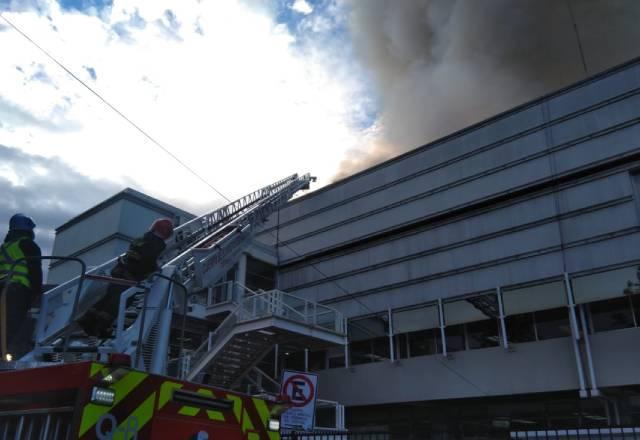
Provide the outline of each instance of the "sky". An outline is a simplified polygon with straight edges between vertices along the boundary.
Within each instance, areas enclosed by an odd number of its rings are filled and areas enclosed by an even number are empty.
[[[0,12],[89,86],[204,179],[203,183],[0,19],[0,230],[5,229],[10,214],[21,211],[36,218],[38,240],[46,254],[50,251],[55,227],[128,186],[199,215],[225,202],[209,185],[232,200],[290,174],[309,172],[318,178],[313,190],[640,55],[640,0],[75,0],[0,0]]]
[[[232,200],[290,174],[309,172],[318,177],[318,187],[330,182],[345,151],[361,144],[375,125],[375,105],[368,81],[352,55],[345,23],[344,5],[339,0],[227,0],[223,1],[101,0],[0,1],[3,15],[224,195]],[[38,237],[45,252],[51,248],[54,227],[128,186],[200,215],[224,202],[219,196],[131,126],[0,19],[0,141],[0,193],[9,195],[0,199],[0,229],[5,229],[10,214],[21,210],[36,219]]]

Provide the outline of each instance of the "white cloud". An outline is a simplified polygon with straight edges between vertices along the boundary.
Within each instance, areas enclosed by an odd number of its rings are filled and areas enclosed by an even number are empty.
[[[313,7],[305,0],[295,0],[293,4],[289,7],[295,11],[306,15],[312,13],[313,11]]]
[[[321,45],[310,44],[301,49],[285,25],[277,24],[269,12],[242,1],[209,2],[142,0],[115,0],[112,9],[93,15],[62,11],[54,1],[39,9],[4,14],[122,111],[231,199],[293,172],[311,172],[319,177],[320,184],[329,182],[345,152],[360,145],[363,134],[353,123],[362,110],[363,86],[344,60],[337,59]],[[116,115],[15,32],[8,29],[0,32],[0,47],[7,48],[0,59],[0,144],[17,146],[27,153],[60,158],[81,174],[125,185],[132,182],[140,189],[162,199],[182,201],[185,206],[210,206],[217,201],[215,194]],[[37,71],[46,81],[31,79]]]

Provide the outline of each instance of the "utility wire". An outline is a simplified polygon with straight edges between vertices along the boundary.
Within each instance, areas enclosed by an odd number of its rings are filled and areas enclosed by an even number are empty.
[[[55,58],[45,49],[38,44],[0,12],[0,17],[11,27],[26,39],[57,65],[94,95],[107,106],[116,113],[150,141],[177,162],[189,172],[210,188],[221,197],[229,202],[231,201],[205,179],[191,168],[174,154],[118,109],[76,75],[69,69]]]
[[[155,145],[167,154],[189,172],[205,184],[217,194],[228,202],[231,202],[231,200],[173,153],[112,104],[105,98],[75,74],[46,50],[2,14],[0,12],[0,17],[11,27],[69,75],[128,123]],[[366,309],[373,313],[373,310],[367,306],[351,293],[341,286],[334,280],[330,280],[328,275],[323,272],[312,263],[309,265],[326,279],[332,283],[351,299],[355,300]],[[303,257],[287,244],[283,244],[298,257]]]
[[[124,114],[76,75],[69,69],[55,58],[3,15],[1,12],[0,17],[11,27],[37,48],[52,61],[78,82],[143,135],[177,162],[188,171],[214,191],[217,194],[228,202],[231,202],[231,200],[169,150]],[[373,310],[361,301],[353,294],[348,291],[318,268],[312,263],[308,264],[326,279],[337,287],[350,299],[354,300],[366,309],[373,313]],[[486,393],[474,383],[448,365],[443,362],[438,361],[439,363],[466,382],[481,392],[486,395]],[[303,257],[300,254],[287,244],[283,244],[298,257]]]
[[[585,56],[580,35],[575,18],[572,5],[572,0],[567,0],[567,5],[570,17],[574,30],[576,37],[579,52],[581,59],[583,69],[586,77],[588,76],[588,70]]]

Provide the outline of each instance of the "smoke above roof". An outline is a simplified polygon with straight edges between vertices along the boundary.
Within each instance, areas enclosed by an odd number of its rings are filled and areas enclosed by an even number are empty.
[[[380,112],[368,145],[362,150],[348,152],[335,178],[339,179],[508,109],[640,55],[640,0],[410,0],[347,0],[350,9],[349,26],[358,58],[370,75],[379,100]]]

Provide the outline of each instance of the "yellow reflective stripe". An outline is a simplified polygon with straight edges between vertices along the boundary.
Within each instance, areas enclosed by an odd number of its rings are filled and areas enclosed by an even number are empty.
[[[173,390],[182,388],[184,384],[173,382],[166,381],[162,384],[160,389],[160,393],[158,403],[158,409],[162,409],[168,402],[172,397]]]
[[[254,430],[255,428],[246,410],[247,409],[243,409],[242,428],[242,432],[244,433],[251,430]]]
[[[10,281],[19,283],[29,288],[31,287],[30,280],[24,275],[28,275],[28,270],[26,261],[22,261],[14,266],[13,262],[20,260],[25,257],[24,253],[20,247],[20,242],[28,238],[23,237],[9,243],[5,243],[0,246],[0,272],[7,274],[10,272],[13,266],[13,273]]]
[[[179,414],[187,416],[195,416],[199,413],[200,409],[195,407],[188,406],[184,405],[178,412]]]
[[[79,432],[79,438],[83,435],[92,427],[96,424],[100,417],[108,412],[128,395],[143,381],[149,376],[147,374],[135,371],[131,371],[119,381],[109,387],[111,389],[115,391],[115,395],[114,404],[110,407],[102,405],[97,405],[90,403],[84,407]]]
[[[137,421],[137,428],[139,432],[151,419],[153,415],[156,393],[154,392],[140,405],[131,413],[129,417],[122,422],[118,427],[118,431],[127,433],[125,440],[127,440],[135,435],[137,439],[137,432],[133,432],[128,429],[128,425],[132,421],[128,419],[130,418]]]
[[[253,402],[259,415],[259,416],[267,430],[268,435],[270,440],[280,440],[280,436],[278,432],[268,430],[268,426],[270,418],[270,412],[266,403],[266,401],[256,398],[252,398]]]
[[[200,408],[184,405],[178,412],[179,414],[187,416],[196,416],[200,412]],[[210,420],[221,421],[225,421],[224,415],[220,411],[212,410],[206,410],[206,414]],[[208,389],[198,389],[196,393],[210,397],[215,397],[214,393]]]
[[[210,420],[219,421],[225,421],[225,418],[223,413],[219,411],[213,410],[206,410],[207,415]],[[198,392],[200,394],[211,397],[215,397],[214,393],[211,390],[207,389],[199,389]]]
[[[233,403],[233,412],[236,419],[238,423],[240,423],[243,406],[243,404],[242,399],[238,396],[230,394],[225,395],[229,401],[230,399]]]
[[[90,377],[92,377],[96,375],[102,368],[104,366],[100,365],[102,364],[92,363],[90,369]]]

